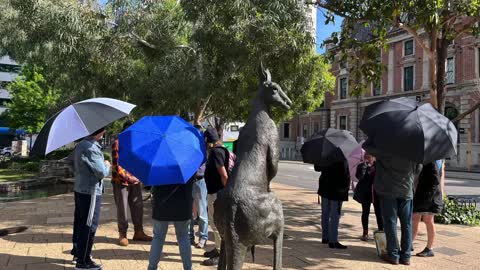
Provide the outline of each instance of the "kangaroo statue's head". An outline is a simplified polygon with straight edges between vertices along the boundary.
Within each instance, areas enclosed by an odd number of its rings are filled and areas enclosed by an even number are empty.
[[[287,110],[291,107],[292,103],[290,99],[283,91],[280,86],[276,83],[271,81],[271,75],[268,69],[264,69],[263,63],[261,63],[260,68],[260,84],[259,95],[263,100],[264,104],[268,107],[274,106],[278,106],[283,108]]]

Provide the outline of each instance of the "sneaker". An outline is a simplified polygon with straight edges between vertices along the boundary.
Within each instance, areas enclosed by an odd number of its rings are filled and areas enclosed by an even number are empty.
[[[215,257],[219,257],[220,255],[220,254],[217,248],[215,248],[210,251],[205,252],[203,255],[205,257],[210,258]]]
[[[75,270],[82,270],[86,269],[91,270],[100,270],[102,269],[102,265],[97,264],[93,261],[90,261],[84,264],[77,263],[75,267]]]
[[[210,258],[206,260],[204,260],[201,264],[201,265],[206,266],[214,266],[218,265],[219,261],[219,257],[213,257],[211,258]]]
[[[72,260],[72,264],[75,265],[77,264],[77,259],[78,259],[75,255]]]
[[[426,247],[422,252],[416,254],[416,256],[423,257],[434,257],[434,253],[433,250]]]
[[[347,246],[345,246],[341,244],[338,242],[334,243],[329,243],[329,248],[334,249],[347,249]]]
[[[206,244],[206,240],[204,239],[200,239],[200,241],[196,245],[195,247],[199,249],[200,249],[204,248]]]
[[[398,265],[399,263],[399,261],[390,257],[388,254],[382,254],[381,257],[382,260],[390,264],[394,265]]]

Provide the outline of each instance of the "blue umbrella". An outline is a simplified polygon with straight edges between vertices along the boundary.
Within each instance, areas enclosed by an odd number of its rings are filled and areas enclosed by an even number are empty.
[[[119,165],[141,180],[144,184],[149,186],[175,184],[184,184],[191,178],[206,158],[206,150],[203,135],[200,131],[178,116],[148,116],[142,118],[119,135]]]

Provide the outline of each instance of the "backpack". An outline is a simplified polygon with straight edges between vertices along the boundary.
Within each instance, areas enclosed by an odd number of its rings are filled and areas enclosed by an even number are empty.
[[[213,180],[209,175],[208,170],[206,170],[205,173],[205,178],[208,194],[212,194],[216,193],[223,188],[223,184],[222,184],[220,179],[213,178]],[[216,146],[223,149],[225,152],[226,163],[225,165],[227,173],[229,177],[233,169],[235,162],[235,158],[236,158],[235,154],[231,153],[228,149],[222,146]]]

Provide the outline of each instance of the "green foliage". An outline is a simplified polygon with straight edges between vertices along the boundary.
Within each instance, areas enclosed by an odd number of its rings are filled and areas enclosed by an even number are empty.
[[[480,211],[476,209],[476,204],[462,204],[457,201],[458,200],[446,198],[444,200],[444,207],[440,215],[435,216],[435,222],[443,224],[451,224],[474,225],[480,225]]]
[[[90,0],[86,6],[76,1],[41,0],[0,0],[0,55],[7,53],[21,63],[29,63],[44,67],[44,77],[62,92],[57,109],[76,101],[94,96],[114,97],[137,104],[136,116],[148,114],[178,114],[184,117],[193,111],[197,115],[217,115],[226,120],[241,120],[246,118],[252,98],[258,86],[257,70],[261,59],[271,71],[273,79],[281,85],[295,103],[291,112],[312,111],[322,103],[324,92],[333,89],[334,77],[328,72],[329,65],[313,51],[313,38],[306,30],[307,23],[303,9],[298,1],[285,0],[263,1],[209,1],[205,0],[183,1],[168,0],[164,1],[111,1],[103,11]],[[276,118],[286,117],[286,113],[278,113]]]
[[[57,91],[51,88],[41,73],[42,69],[36,66],[31,66],[27,65],[23,67],[19,77],[12,83],[7,86],[11,96],[11,102],[7,104],[7,117],[10,125],[15,128],[20,128],[26,130],[27,133],[31,134],[38,133],[44,124],[51,109],[55,104],[58,97]]]

